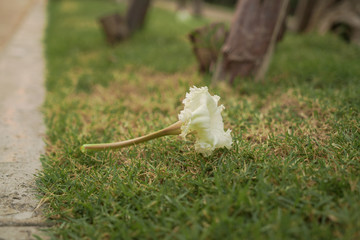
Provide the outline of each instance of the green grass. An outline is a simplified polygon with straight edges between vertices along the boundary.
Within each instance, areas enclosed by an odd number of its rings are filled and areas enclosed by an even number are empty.
[[[45,41],[47,64],[47,95],[44,111],[47,128],[47,151],[43,158],[44,169],[38,177],[38,184],[49,220],[56,224],[48,233],[55,239],[336,239],[360,239],[360,153],[359,115],[360,99],[360,48],[346,44],[333,36],[289,35],[278,45],[265,82],[261,83],[238,79],[233,87],[223,84],[210,88],[210,92],[222,97],[220,102],[226,106],[223,117],[226,127],[233,129],[234,144],[232,150],[218,150],[208,159],[194,152],[193,139],[185,141],[177,137],[167,137],[122,150],[83,155],[78,148],[85,143],[124,140],[160,129],[176,121],[182,106],[181,102],[191,85],[201,86],[209,84],[209,80],[197,74],[196,62],[187,39],[188,32],[206,22],[195,20],[185,23],[178,23],[173,14],[157,9],[152,9],[145,29],[114,48],[108,47],[96,22],[98,17],[122,7],[109,1],[63,1],[48,2],[48,27]]]

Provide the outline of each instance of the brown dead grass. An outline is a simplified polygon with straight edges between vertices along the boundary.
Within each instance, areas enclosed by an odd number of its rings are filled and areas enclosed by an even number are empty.
[[[130,112],[137,113],[152,113],[154,109],[165,113],[171,115],[177,114],[179,106],[179,104],[185,96],[186,88],[184,83],[190,79],[193,83],[197,82],[196,74],[187,72],[180,74],[171,74],[158,73],[148,69],[141,69],[135,73],[131,72],[134,70],[120,71],[113,72],[114,80],[108,87],[97,86],[91,97],[99,100],[102,104],[111,102],[120,101],[123,106]]]
[[[60,7],[61,5],[61,11],[65,12],[70,13],[77,11],[79,7],[79,3],[78,3],[75,1],[62,1]]]
[[[299,138],[308,138],[312,145],[316,148],[314,151],[322,155],[326,154],[320,148],[328,143],[329,138],[333,131],[327,120],[332,116],[333,109],[323,109],[318,101],[312,102],[308,99],[295,93],[293,90],[290,90],[286,93],[270,95],[266,100],[265,98],[263,106],[260,110],[259,117],[260,120],[258,124],[251,125],[250,129],[247,130],[243,137],[247,140],[251,141],[255,144],[268,144],[271,137],[278,140],[278,144],[273,150],[274,154],[282,157],[287,156],[290,152],[299,151],[301,147],[306,148],[305,146],[299,146],[297,142],[290,146],[288,141],[284,141],[285,136],[290,135]]]
[[[118,141],[146,134],[171,124],[178,120],[178,115],[183,107],[181,103],[189,86],[201,84],[200,79],[195,71],[187,71],[183,73],[169,74],[155,72],[150,69],[144,68],[136,70],[129,66],[127,69],[114,71],[112,74],[113,78],[107,86],[98,85],[94,85],[90,93],[73,91],[64,101],[69,101],[63,105],[75,105],[82,102],[83,106],[77,106],[76,113],[81,118],[82,128],[79,138],[89,134],[96,134],[98,136],[102,136],[110,129],[116,132],[114,141]],[[68,73],[75,87],[78,80],[82,74],[90,74],[91,70],[85,69],[74,69]],[[55,112],[60,112],[64,110],[60,108],[52,110]]]

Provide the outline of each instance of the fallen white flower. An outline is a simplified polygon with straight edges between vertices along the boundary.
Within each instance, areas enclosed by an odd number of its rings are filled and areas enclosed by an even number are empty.
[[[207,87],[196,88],[195,86],[190,88],[190,92],[186,94],[186,98],[183,100],[184,108],[179,115],[179,121],[173,124],[168,127],[148,135],[124,141],[112,143],[84,144],[81,148],[81,152],[121,148],[137,144],[167,135],[179,135],[185,138],[189,134],[195,134],[196,137],[195,150],[205,156],[209,156],[215,149],[225,147],[229,149],[232,145],[231,130],[224,131],[224,125],[221,113],[224,108],[223,105],[218,106],[219,96],[211,96],[208,91]]]
[[[216,148],[223,148],[221,147],[231,148],[232,143],[231,130],[224,131],[224,125],[221,113],[224,109],[223,105],[218,106],[218,102],[220,97],[216,95],[212,96],[209,94],[207,86],[199,88],[195,87],[190,88],[190,92],[186,94],[186,98],[183,100],[184,108],[180,113],[178,117],[182,123],[180,136],[181,136],[185,139],[186,135],[190,133],[194,133],[196,137],[195,150],[208,157]]]

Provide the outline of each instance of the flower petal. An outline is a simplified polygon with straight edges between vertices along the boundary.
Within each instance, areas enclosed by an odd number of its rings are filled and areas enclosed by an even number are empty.
[[[183,124],[181,128],[182,131],[181,136],[185,138],[188,133],[194,132],[196,136],[195,150],[203,155],[208,156],[214,151],[214,149],[223,147],[230,148],[232,144],[231,130],[224,131],[224,126],[221,114],[224,108],[223,104],[218,107],[218,103],[221,97],[215,95],[211,96],[208,91],[207,87],[196,88],[195,86],[190,88],[190,92],[186,94],[186,98],[183,100],[184,108],[179,115],[179,119]]]

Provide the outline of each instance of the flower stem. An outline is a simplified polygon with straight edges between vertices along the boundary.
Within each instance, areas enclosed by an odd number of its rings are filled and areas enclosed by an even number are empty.
[[[80,148],[82,152],[93,151],[98,151],[110,149],[114,149],[121,148],[137,144],[151,140],[157,138],[168,135],[177,135],[181,133],[181,127],[182,123],[179,121],[163,129],[153,133],[147,135],[132,139],[118,142],[110,143],[89,144],[85,144],[80,147],[82,148]]]

